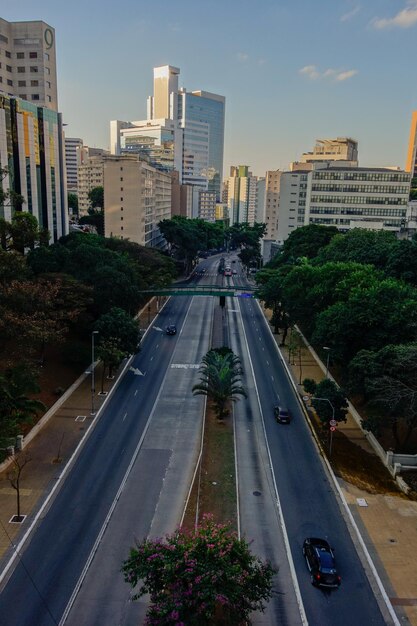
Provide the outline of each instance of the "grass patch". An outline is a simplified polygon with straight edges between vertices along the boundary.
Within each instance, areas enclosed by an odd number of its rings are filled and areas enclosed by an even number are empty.
[[[216,417],[215,413],[208,403],[206,408],[203,450],[200,467],[197,472],[186,512],[183,525],[188,528],[194,528],[196,522],[200,521],[204,514],[209,513],[213,515],[216,522],[221,523],[228,523],[237,530],[237,501],[235,473],[234,436],[232,418],[230,417],[221,422]]]

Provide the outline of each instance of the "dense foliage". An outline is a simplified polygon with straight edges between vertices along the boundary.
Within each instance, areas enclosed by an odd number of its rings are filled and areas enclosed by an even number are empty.
[[[126,581],[135,589],[139,583],[140,587],[135,599],[149,593],[151,602],[147,615],[147,625],[193,626],[221,624],[236,625],[247,623],[251,612],[255,610],[263,610],[272,593],[272,579],[275,572],[269,562],[263,562],[252,554],[246,541],[237,537],[228,526],[216,524],[208,515],[195,531],[190,532],[180,529],[163,539],[148,539],[131,549],[129,558],[124,562],[122,570]]]
[[[335,232],[334,228],[312,225],[297,229],[288,238],[279,254],[257,275],[258,295],[273,312],[272,322],[285,339],[288,326],[298,324],[319,352],[325,346],[330,348],[332,362],[339,368],[344,386],[369,408],[369,418],[364,425],[377,434],[386,426],[392,426],[398,450],[405,450],[412,434],[417,428],[417,407],[414,411],[414,386],[411,374],[417,347],[417,240],[400,241],[390,232],[354,229],[345,234]],[[372,411],[372,406],[378,406],[378,411]]]
[[[0,248],[0,353],[3,374],[0,370],[4,414],[0,415],[0,440],[11,445],[20,428],[35,416],[29,409],[18,413],[8,408],[6,401],[13,380],[7,372],[20,371],[20,367],[27,368],[26,389],[28,396],[39,391],[34,381],[36,369],[48,356],[48,347],[63,344],[67,340],[77,347],[76,352],[84,359],[86,355],[79,345],[89,340],[92,329],[100,330],[97,339],[97,352],[103,359],[109,371],[118,365],[123,357],[138,350],[139,328],[133,318],[147,299],[141,292],[151,287],[169,285],[176,274],[175,264],[170,258],[155,250],[145,248],[130,242],[75,232],[52,245],[39,245],[39,233],[35,217],[22,213],[15,216],[6,237],[6,252]],[[63,354],[69,359],[74,350],[68,350],[62,345]],[[13,235],[14,224],[20,233]],[[80,362],[80,367],[85,366],[86,362]]]

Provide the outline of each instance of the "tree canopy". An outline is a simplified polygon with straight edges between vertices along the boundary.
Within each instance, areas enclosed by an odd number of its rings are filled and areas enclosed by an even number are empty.
[[[207,516],[195,531],[190,532],[180,529],[163,539],[146,539],[132,548],[122,567],[125,580],[134,590],[140,585],[134,599],[150,594],[150,606],[147,613],[147,624],[174,626],[181,624],[194,625],[222,623],[238,626],[248,621],[251,613],[256,610],[263,611],[272,594],[272,581],[275,571],[269,562],[264,562],[252,554],[246,541],[237,537],[227,525],[215,524],[211,517]]]

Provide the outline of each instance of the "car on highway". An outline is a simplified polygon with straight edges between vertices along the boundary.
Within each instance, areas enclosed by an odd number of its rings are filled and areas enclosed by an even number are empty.
[[[325,539],[311,537],[304,540],[303,547],[303,552],[311,577],[311,583],[316,586],[330,588],[338,588],[341,583],[341,578],[336,567],[334,553],[328,542]]]
[[[232,272],[230,268],[226,268],[224,272],[224,276],[232,276]]]
[[[237,270],[235,269],[233,269],[232,272],[233,275],[237,275]]]
[[[288,409],[284,407],[279,405],[275,405],[274,408],[274,416],[277,422],[283,424],[289,424],[291,420],[291,416],[289,411]]]
[[[171,324],[166,327],[166,334],[169,335],[174,335],[177,333],[177,329],[175,325]]]

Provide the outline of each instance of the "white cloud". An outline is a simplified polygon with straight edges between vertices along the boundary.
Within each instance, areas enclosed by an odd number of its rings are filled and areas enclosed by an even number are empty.
[[[353,69],[349,70],[337,70],[332,68],[328,68],[323,71],[318,70],[317,66],[313,65],[307,65],[299,70],[299,73],[306,76],[311,80],[326,79],[331,79],[340,82],[344,81],[352,77],[358,73],[358,70]]]
[[[340,21],[343,22],[347,21],[351,19],[361,10],[361,6],[359,5],[357,5],[351,10],[344,14],[340,17]]]
[[[320,77],[320,75],[317,71],[317,69],[315,65],[309,65],[304,67],[299,70],[299,73],[307,76],[311,79],[314,80]]]
[[[237,60],[241,62],[244,62],[248,60],[249,56],[247,53],[242,52],[238,52],[236,55]]]
[[[406,7],[390,18],[376,18],[371,22],[374,28],[381,29],[393,27],[408,28],[417,23],[417,0],[408,0]]]
[[[335,79],[338,81],[344,81],[352,77],[358,73],[358,72],[359,71],[351,69],[353,70],[344,71],[340,72],[335,75]]]

